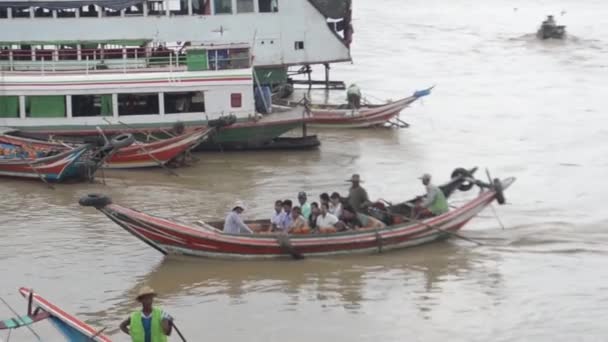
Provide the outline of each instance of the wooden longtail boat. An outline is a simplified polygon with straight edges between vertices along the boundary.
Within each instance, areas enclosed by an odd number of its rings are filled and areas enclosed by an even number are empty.
[[[19,291],[22,296],[28,300],[28,314],[23,316],[7,319],[0,322],[0,330],[7,329],[16,329],[28,326],[37,322],[49,319],[61,334],[65,337],[67,341],[78,342],[92,341],[103,342],[111,342],[111,340],[100,331],[95,329],[41,296],[33,292],[33,290],[26,288],[20,288]]]
[[[411,96],[383,104],[365,104],[357,109],[350,108],[347,104],[338,105],[332,104],[313,104],[309,105],[310,113],[308,127],[315,127],[340,128],[360,128],[371,127],[385,124],[396,118],[401,111],[420,98],[429,95],[432,88],[417,91]],[[282,103],[290,107],[290,103]]]
[[[478,196],[458,208],[438,216],[419,221],[404,220],[401,213],[407,202],[386,208],[391,217],[397,218],[381,228],[367,229],[329,234],[285,235],[259,234],[247,235],[225,234],[221,232],[222,222],[213,222],[197,227],[150,215],[112,203],[110,198],[99,195],[89,195],[80,199],[80,204],[84,206],[93,206],[125,230],[165,255],[173,254],[212,258],[277,258],[297,255],[306,256],[318,256],[338,254],[373,253],[416,246],[447,238],[463,226],[497,198],[500,203],[504,203],[503,191],[514,182],[515,178],[508,178],[501,181],[495,179],[492,184],[486,184],[471,177],[469,173],[457,175],[448,183],[440,187],[447,196],[457,189],[470,189],[473,183],[482,188]]]
[[[127,147],[123,147],[106,160],[104,167],[114,169],[156,167],[177,161],[189,151],[205,140],[213,132],[213,128],[202,128],[177,136],[148,143],[136,142]],[[15,145],[26,146],[42,151],[68,151],[72,149],[78,148],[78,146],[73,146],[58,142],[40,140],[8,135],[0,135],[0,143],[6,143]]]

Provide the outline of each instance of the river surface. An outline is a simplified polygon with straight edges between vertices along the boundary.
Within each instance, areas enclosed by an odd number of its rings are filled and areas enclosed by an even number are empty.
[[[140,287],[148,284],[159,292],[158,302],[174,317],[179,328],[190,341],[606,341],[608,334],[608,212],[604,208],[608,197],[608,34],[608,4],[603,0],[480,0],[356,0],[354,6],[355,41],[353,48],[354,63],[333,66],[332,78],[358,83],[367,98],[395,99],[436,83],[433,94],[404,111],[400,117],[412,125],[409,129],[379,129],[348,131],[318,131],[323,147],[315,152],[202,153],[199,165],[178,170],[180,177],[169,176],[162,170],[106,173],[106,184],[61,185],[52,191],[38,182],[0,181],[0,296],[23,313],[27,305],[15,291],[20,286],[29,286],[96,327],[103,327],[116,341],[128,340],[116,327],[137,305],[133,298]],[[372,198],[403,199],[424,192],[416,177],[429,171],[437,183],[447,180],[453,168],[479,166],[478,176],[485,177],[486,166],[495,177],[517,176],[517,181],[506,193],[508,205],[494,207],[505,227],[504,231],[488,209],[461,232],[486,244],[480,247],[458,239],[388,254],[293,261],[233,262],[164,258],[91,208],[78,207],[77,198],[90,192],[105,192],[117,203],[185,222],[222,217],[236,198],[248,203],[247,217],[268,218],[276,198],[293,198],[301,190],[316,198],[323,191],[347,191],[345,180],[353,173],[360,173]],[[566,41],[538,42],[533,33],[545,15],[553,13],[571,35]],[[49,341],[63,340],[46,322],[33,327]],[[13,333],[11,341],[34,341],[31,332],[22,329]],[[1,307],[2,318],[13,316],[7,308]],[[456,204],[472,194],[457,196]],[[340,101],[344,94],[332,95]]]

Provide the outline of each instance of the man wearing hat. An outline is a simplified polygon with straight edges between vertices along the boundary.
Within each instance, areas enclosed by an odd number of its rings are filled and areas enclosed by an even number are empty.
[[[139,292],[136,298],[142,305],[142,309],[134,311],[127,319],[120,324],[120,330],[131,336],[132,341],[137,342],[166,342],[172,331],[172,317],[165,313],[161,308],[152,306],[153,300],[156,295],[155,291],[150,286],[144,286]]]
[[[353,174],[347,182],[351,182],[352,184],[349,190],[348,202],[352,208],[353,207],[355,211],[360,212],[365,212],[367,207],[372,204],[369,199],[366,190],[359,185],[362,181],[359,174]]]
[[[307,220],[309,219],[311,212],[310,202],[309,204],[307,201],[307,196],[305,192],[299,192],[298,195],[298,203],[299,201],[302,216]]]
[[[241,216],[242,212],[246,209],[244,204],[240,201],[236,201],[232,207],[231,212],[227,215],[225,219],[223,232],[233,234],[252,234],[253,230],[246,225],[243,220]]]
[[[423,218],[440,215],[450,210],[449,209],[447,201],[443,192],[436,186],[431,183],[431,175],[427,173],[420,177],[424,186],[426,187],[427,193],[423,200],[419,204],[417,209],[419,218]]]

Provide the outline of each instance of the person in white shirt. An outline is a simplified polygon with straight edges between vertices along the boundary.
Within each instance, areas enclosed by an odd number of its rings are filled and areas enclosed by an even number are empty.
[[[276,201],[275,202],[275,211],[271,217],[270,222],[271,222],[271,226],[270,230],[273,231],[278,230],[281,226],[282,221],[284,220],[285,213],[283,210],[283,202],[282,200],[278,200]]]
[[[230,234],[254,234],[253,230],[246,225],[243,220],[241,216],[240,216],[245,209],[245,205],[240,201],[236,201],[231,212],[228,213],[225,219],[223,232]]]
[[[322,203],[320,209],[321,209],[321,213],[317,218],[316,222],[317,228],[320,233],[332,233],[336,232],[335,224],[339,222],[339,219],[334,215],[328,212],[329,207],[327,203]]]
[[[342,214],[342,209],[341,196],[336,192],[335,192],[331,194],[330,198],[329,209],[329,213],[330,213],[339,218]]]

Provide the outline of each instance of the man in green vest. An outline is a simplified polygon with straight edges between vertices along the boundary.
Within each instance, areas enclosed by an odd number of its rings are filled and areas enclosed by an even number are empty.
[[[136,298],[142,305],[142,309],[135,311],[124,321],[120,325],[120,330],[131,336],[132,342],[167,342],[167,336],[171,335],[172,328],[172,317],[165,313],[161,308],[152,306],[153,300],[156,294],[152,288],[148,286],[144,286],[139,292]]]
[[[448,203],[444,194],[439,188],[431,183],[431,174],[425,174],[420,178],[427,191],[428,192],[420,204],[419,202],[418,218],[426,218],[440,215],[449,211]]]

